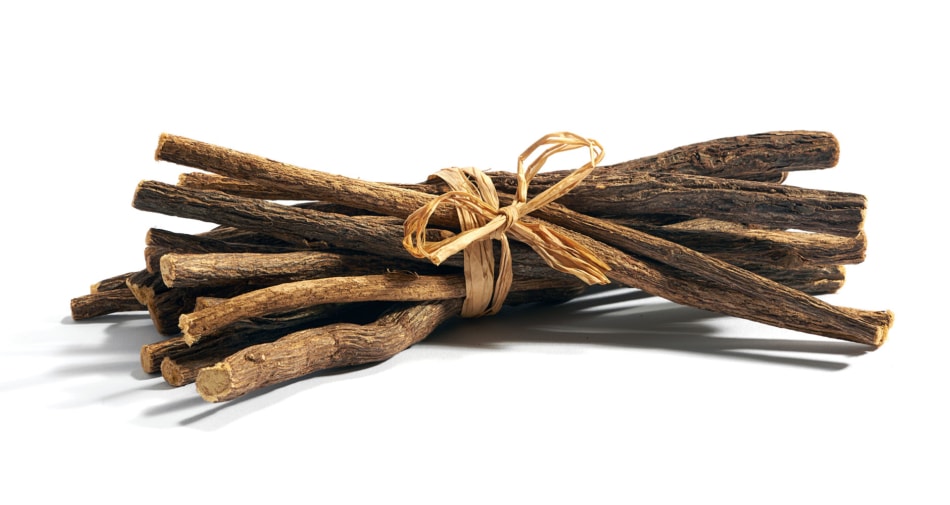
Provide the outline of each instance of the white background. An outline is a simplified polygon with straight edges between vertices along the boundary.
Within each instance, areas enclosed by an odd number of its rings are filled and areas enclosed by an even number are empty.
[[[220,498],[316,501],[522,502],[767,503],[947,502],[948,457],[946,287],[943,240],[947,173],[947,18],[925,2],[710,2],[643,7],[597,2],[370,2],[221,4],[165,1],[161,2],[5,2],[0,9],[0,142],[3,170],[3,337],[0,341],[0,473],[5,495],[25,504],[88,496],[103,503],[146,503]],[[878,351],[621,294],[608,301],[513,313],[449,325],[427,341],[378,366],[302,380],[225,404],[206,404],[191,386],[173,390],[138,369],[138,348],[158,338],[145,318],[120,316],[79,325],[69,321],[69,300],[103,277],[140,268],[144,233],[152,225],[191,233],[211,226],[143,213],[129,207],[139,179],[174,181],[180,169],[151,159],[159,132],[176,133],[300,165],[372,180],[413,182],[446,165],[512,169],[516,155],[543,133],[567,129],[602,141],[609,164],[723,136],[792,129],[831,130],[842,144],[841,164],[833,170],[792,175],[789,184],[867,194],[869,249],[866,264],[849,268],[846,288],[826,300],[842,305],[894,311],[898,317],[888,342]]]

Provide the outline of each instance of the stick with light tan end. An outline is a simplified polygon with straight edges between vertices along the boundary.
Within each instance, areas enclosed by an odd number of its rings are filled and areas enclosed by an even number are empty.
[[[243,294],[211,307],[181,316],[179,324],[186,342],[191,345],[231,324],[244,319],[289,311],[327,303],[347,303],[365,301],[423,301],[461,298],[466,296],[465,278],[461,275],[435,276],[423,276],[399,273],[390,274],[316,279],[282,284]],[[518,279],[512,286],[512,291],[555,289],[578,285],[579,281],[563,277],[559,279]]]
[[[323,370],[383,361],[427,337],[434,329],[461,310],[461,299],[421,302],[387,314],[373,323],[361,325],[343,323],[299,331],[286,336],[273,343],[253,346],[243,350],[210,367],[201,369],[197,375],[196,386],[199,393],[206,401],[217,402],[230,400],[257,389]]]

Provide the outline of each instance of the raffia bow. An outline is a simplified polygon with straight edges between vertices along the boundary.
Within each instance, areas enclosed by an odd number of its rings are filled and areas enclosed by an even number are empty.
[[[405,221],[404,247],[415,257],[428,259],[437,265],[460,251],[464,251],[464,259],[467,295],[462,307],[462,317],[473,317],[497,313],[502,308],[513,278],[511,254],[507,235],[527,244],[554,269],[576,276],[587,284],[607,284],[609,280],[605,274],[609,266],[580,244],[565,235],[536,222],[522,222],[521,218],[552,202],[578,185],[603,158],[603,147],[596,141],[568,132],[547,134],[534,143],[519,156],[516,194],[511,204],[501,209],[494,184],[485,173],[472,167],[444,169],[434,175],[445,181],[452,190],[439,196],[411,214]],[[528,184],[553,154],[587,147],[590,153],[590,161],[529,201],[527,197]],[[447,239],[432,243],[425,240],[429,220],[443,202],[456,206],[462,232]],[[501,242],[500,270],[495,277],[495,262],[490,238]],[[525,169],[525,161],[544,145],[548,147]]]

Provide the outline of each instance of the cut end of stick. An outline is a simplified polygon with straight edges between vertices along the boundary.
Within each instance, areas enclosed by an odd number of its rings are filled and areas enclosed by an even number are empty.
[[[212,366],[201,369],[198,373],[196,380],[196,387],[198,392],[204,400],[211,402],[218,402],[228,400],[233,390],[233,386],[231,380],[231,368],[227,363],[223,362]]]
[[[160,369],[164,380],[170,385],[174,387],[180,387],[189,383],[189,382],[183,373],[181,368],[175,361],[168,357],[166,357],[161,361]]]
[[[77,297],[70,300],[70,307],[71,317],[74,321],[78,321],[89,318],[88,316],[84,315],[83,306],[88,297],[84,296],[85,297]]]
[[[173,258],[174,253],[162,255],[159,261],[159,269],[164,283],[170,287],[176,287],[177,274],[176,269],[176,265]]]
[[[858,222],[856,227],[857,233],[853,234],[856,238],[864,234],[864,225],[866,221],[867,215],[867,201],[866,197],[862,197],[864,200],[864,204],[860,211],[860,219]]]
[[[163,148],[170,136],[170,134],[166,133],[161,133],[158,142],[156,150],[153,158],[157,161],[162,160],[160,155]]]
[[[156,360],[153,356],[151,350],[147,344],[141,348],[140,353],[140,363],[144,373],[151,374],[159,372],[159,370],[155,366],[155,362]]]
[[[830,142],[833,147],[831,151],[831,157],[829,161],[829,168],[835,167],[838,163],[840,155],[840,145],[836,137],[832,133],[827,133],[830,140]]]
[[[200,340],[200,336],[189,330],[193,319],[192,314],[181,314],[179,318],[179,327],[183,334],[183,339],[188,346],[191,346]]]
[[[895,316],[893,312],[889,310],[881,312],[886,321],[886,323],[879,327],[875,337],[874,346],[879,348],[887,339],[890,328],[893,326]]]

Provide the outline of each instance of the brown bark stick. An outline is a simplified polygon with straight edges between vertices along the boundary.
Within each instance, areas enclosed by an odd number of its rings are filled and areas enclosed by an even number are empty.
[[[642,286],[645,291],[677,303],[793,330],[875,346],[882,344],[893,321],[893,314],[889,311],[870,311],[834,306],[816,298],[803,296],[802,292],[787,298],[772,294],[776,283],[758,281],[752,285],[723,284],[693,277],[667,265],[637,258],[582,235],[575,235],[576,239],[602,257],[606,257],[612,269],[608,274],[611,279],[626,286]]]
[[[138,301],[131,291],[123,286],[123,288],[107,290],[73,298],[70,303],[72,320],[80,321],[118,312],[139,311],[147,310],[145,306]]]
[[[610,220],[617,224],[628,226],[716,257],[737,265],[751,265],[756,264],[782,266],[792,268],[810,265],[828,265],[857,264],[864,261],[867,247],[867,237],[863,232],[853,237],[845,237],[816,233],[754,229],[732,223],[704,219],[700,219],[664,226],[645,226],[637,222],[628,224],[623,220]]]
[[[845,269],[841,266],[808,266],[792,268],[777,266],[771,266],[756,265],[752,267],[743,267],[751,272],[798,291],[811,295],[830,294],[838,291],[845,284]]]
[[[424,301],[462,298],[466,295],[464,275],[423,276],[404,274],[386,274],[354,277],[325,278],[282,284],[254,291],[232,298],[226,302],[200,311],[182,315],[179,324],[186,342],[191,345],[231,324],[244,319],[294,310],[326,303],[347,303],[365,301]],[[575,286],[578,281],[567,279],[518,279],[512,285],[512,291],[518,291]]]
[[[839,145],[832,133],[809,131],[779,131],[748,135],[722,138],[679,147],[656,155],[597,169],[603,172],[625,172],[634,171],[667,172],[769,182],[781,182],[784,178],[783,172],[830,168],[837,164],[839,156]],[[549,172],[552,177],[563,176],[564,172]]]
[[[90,294],[94,294],[119,289],[127,289],[127,279],[139,272],[130,272],[119,275],[113,276],[95,283],[90,286]]]
[[[316,278],[379,274],[391,271],[409,271],[432,274],[437,272],[450,273],[451,269],[441,268],[416,261],[401,260],[367,254],[313,251],[268,254],[246,253],[167,254],[161,258],[161,274],[167,286],[178,287],[216,286],[241,283],[261,286]]]
[[[293,242],[306,248],[310,242],[326,242],[365,252],[379,252],[407,259],[413,258],[406,251],[400,253],[388,245],[402,242],[401,222],[398,218],[380,216],[347,216],[294,207],[253,199],[237,197],[218,192],[193,190],[153,181],[142,181],[135,192],[133,206],[137,209],[216,223],[266,234],[273,233],[294,237]]]
[[[797,229],[852,237],[861,231],[867,204],[865,196],[851,193],[817,190],[759,182],[737,181],[689,175],[641,173],[622,182],[606,182],[601,186],[585,186],[577,188],[558,200],[560,204],[586,214],[598,216],[675,215],[759,225],[775,229]],[[497,188],[501,191],[514,194],[514,186]],[[542,190],[543,186],[532,184],[532,191]]]
[[[341,254],[315,251],[306,252],[263,254],[243,253],[167,254],[162,259],[162,274],[165,284],[172,287],[205,287],[237,284],[262,287],[283,283],[317,278],[377,274],[396,271],[410,271],[421,274],[451,273],[453,268],[444,266],[438,267],[417,262],[402,261],[364,254]],[[720,259],[809,294],[835,292],[843,283],[843,269],[838,266],[803,264],[790,265],[758,261],[743,262],[744,257],[739,257],[737,261],[729,255],[717,255]]]
[[[235,253],[272,252],[288,252],[300,250],[300,248],[283,242],[262,234],[245,231],[240,235],[229,232],[230,240],[214,239],[210,232],[195,235],[171,232],[166,230],[153,228],[148,230],[145,241],[147,246],[160,247],[175,251],[184,251],[193,253],[210,252],[231,252]]]
[[[126,281],[128,288],[138,301],[147,308],[150,317],[157,331],[163,335],[173,335],[178,333],[177,321],[182,313],[192,310],[194,303],[194,295],[182,289],[171,289],[163,283],[160,274],[143,271],[131,275]]]
[[[274,236],[238,228],[226,226],[218,226],[208,231],[197,234],[198,237],[216,240],[238,245],[242,244],[254,246],[279,247],[285,247],[291,249],[299,249],[296,245],[279,239]],[[156,243],[148,245],[162,245]],[[173,242],[177,239],[170,238]],[[148,233],[146,238],[149,239]]]
[[[227,331],[214,340],[208,340],[189,346],[182,335],[176,336],[154,343],[143,345],[140,351],[140,359],[144,373],[153,373],[157,372],[163,359],[168,358],[185,362],[207,355],[213,355],[221,358],[246,346],[278,338],[291,332],[308,327],[341,320],[349,322],[366,322],[373,319],[368,315],[377,314],[384,308],[383,304],[373,303],[355,303],[344,306],[340,304],[325,304],[277,315],[252,318],[230,325]],[[201,302],[196,302],[196,311],[226,302],[227,298],[213,298],[203,297]],[[222,354],[216,349],[234,349],[228,353]],[[209,304],[209,300],[216,300]]]
[[[782,182],[785,171],[821,169],[836,166],[839,155],[839,145],[834,136],[826,132],[800,131],[783,131],[722,138],[679,147],[659,154],[611,165],[598,167],[590,180],[596,186],[599,177],[616,177],[637,172],[654,172],[696,175],[769,182]],[[201,187],[204,182],[211,182],[199,174],[183,174],[180,184],[191,185],[196,189],[215,189],[245,196],[266,199],[273,199],[270,189],[234,179],[213,181],[214,187]],[[536,183],[550,185],[562,179],[570,171],[553,171],[540,174],[535,179]],[[313,200],[313,195],[302,195],[299,200]],[[258,191],[258,194],[247,194],[251,191]]]
[[[271,344],[264,344],[247,348],[212,366],[199,371],[196,383],[198,392],[206,401],[217,402],[233,399],[254,390],[322,370],[382,361],[391,357],[425,338],[438,326],[461,311],[461,300],[454,299],[418,303],[385,315],[375,322],[366,325],[338,324],[292,333]]]
[[[200,342],[193,346],[188,346],[182,337],[175,337],[179,346],[171,352],[167,352],[162,356],[152,355],[147,358],[150,364],[154,364],[156,359],[160,359],[160,369],[163,377],[169,385],[177,387],[193,382],[198,372],[202,368],[213,365],[232,354],[250,346],[274,341],[290,333],[307,328],[342,322],[361,324],[374,320],[389,304],[372,303],[355,303],[347,305],[335,304],[312,307],[283,316],[255,318],[230,327],[226,335],[213,340]],[[142,360],[146,363],[145,347],[143,347]]]

